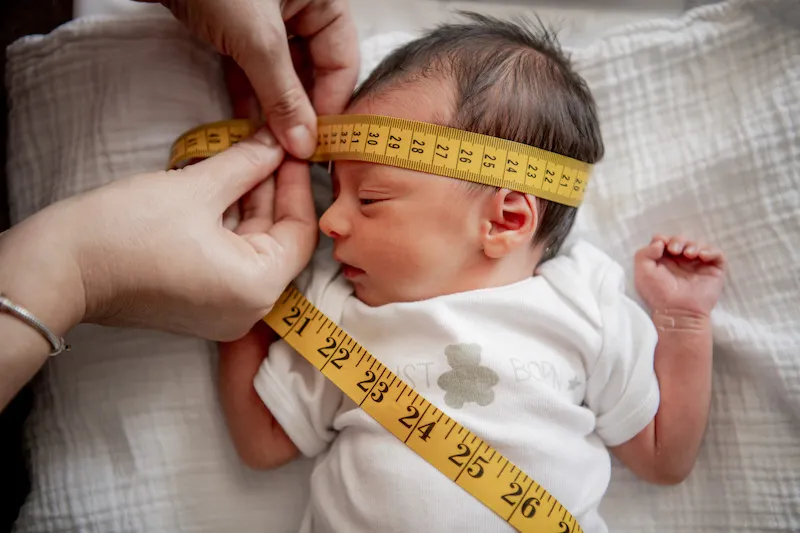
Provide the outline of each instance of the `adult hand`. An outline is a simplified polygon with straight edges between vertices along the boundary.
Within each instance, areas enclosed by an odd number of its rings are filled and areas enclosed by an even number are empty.
[[[182,170],[153,172],[135,176],[53,204],[0,236],[0,261],[3,265],[0,286],[16,302],[27,307],[49,325],[63,331],[80,321],[109,325],[147,327],[200,336],[214,340],[237,339],[267,313],[280,294],[311,258],[318,234],[307,163],[288,159],[281,164],[285,152],[264,128],[254,135],[213,157]],[[235,233],[222,226],[223,211],[241,198],[242,220]],[[266,179],[280,165],[276,180]]]
[[[258,108],[254,105],[253,90],[271,129],[285,148],[296,157],[307,158],[314,152],[317,133],[316,114],[333,114],[341,112],[349,100],[358,76],[358,54],[357,35],[346,0],[160,0],[199,37],[212,44],[223,54],[230,56],[243,70],[246,77],[237,69],[228,69],[226,75],[236,116],[257,118]],[[294,37],[290,42],[286,31]],[[139,0],[153,3],[159,0]]]

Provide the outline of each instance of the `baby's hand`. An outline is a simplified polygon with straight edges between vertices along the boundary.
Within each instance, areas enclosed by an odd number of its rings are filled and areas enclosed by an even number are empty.
[[[652,311],[674,310],[705,315],[709,315],[716,304],[722,289],[725,259],[721,251],[713,247],[698,244],[680,237],[665,237],[657,234],[648,246],[639,250],[635,257],[635,283],[638,291]]]

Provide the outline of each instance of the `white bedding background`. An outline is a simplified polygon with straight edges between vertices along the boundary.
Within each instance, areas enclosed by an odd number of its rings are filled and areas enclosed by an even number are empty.
[[[800,4],[795,0],[733,0],[693,11],[678,19],[639,23],[620,28],[572,55],[597,97],[608,154],[596,170],[576,229],[631,269],[631,255],[655,232],[683,232],[719,244],[728,254],[730,277],[715,317],[714,391],[710,426],[696,469],[683,485],[665,488],[646,485],[617,464],[603,510],[613,532],[800,531],[800,201]],[[227,436],[214,389],[215,349],[205,342],[162,334],[81,326],[70,337],[76,352],[51,360],[36,385],[37,402],[27,428],[35,489],[22,511],[16,531],[294,531],[303,505],[308,463],[298,463],[274,473],[254,473],[239,465]],[[172,139],[196,124],[228,117],[229,112],[216,57],[167,18],[101,18],[73,22],[48,36],[25,38],[8,49],[7,83],[11,100],[9,162],[12,220],[19,220],[53,201],[131,173],[164,167]],[[365,71],[408,34],[380,34],[362,45]]]

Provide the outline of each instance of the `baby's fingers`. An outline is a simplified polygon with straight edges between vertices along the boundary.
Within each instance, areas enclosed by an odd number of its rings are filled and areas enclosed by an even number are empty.
[[[655,234],[652,238],[650,244],[652,244],[660,241],[666,244],[669,240],[669,238],[661,234]]]
[[[724,265],[725,261],[724,255],[721,250],[714,247],[705,247],[700,250],[698,257],[701,261],[708,263],[714,263],[716,266],[721,267]]]
[[[663,257],[665,249],[665,239],[660,239],[654,238],[649,245],[640,249],[636,255],[636,260],[639,261],[647,259],[655,261]]]
[[[693,241],[686,242],[683,252],[683,256],[688,259],[693,260],[697,258],[700,252],[703,248]]]
[[[685,238],[682,236],[673,236],[669,241],[667,248],[670,254],[674,255],[678,255],[682,254],[687,243]]]

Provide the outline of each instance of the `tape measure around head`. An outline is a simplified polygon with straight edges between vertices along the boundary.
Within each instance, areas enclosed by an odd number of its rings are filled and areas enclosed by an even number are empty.
[[[228,148],[237,142],[251,135],[255,131],[255,127],[250,121],[242,119],[233,119],[200,125],[182,134],[172,145],[168,169],[175,169],[181,168],[196,161],[210,157]]]
[[[392,372],[312,304],[295,288],[289,286],[264,320],[271,328],[376,421],[437,469],[496,513],[519,532],[573,533],[582,531],[575,518],[545,489],[487,443],[438,409]]]
[[[497,514],[518,531],[544,533],[575,533],[583,531],[574,517],[547,491],[489,444],[446,415],[400,379],[311,303],[295,287],[288,287],[264,320],[283,339],[374,419],[437,469]],[[312,161],[351,159],[394,165],[449,176],[436,166],[433,172],[425,166],[434,163],[387,154],[387,150],[399,150],[390,144],[405,142],[408,154],[421,154],[412,148],[437,148],[440,154],[463,154],[469,169],[454,166],[456,178],[520,190],[503,182],[490,181],[484,174],[471,172],[481,168],[494,169],[484,163],[505,160],[508,165],[523,168],[529,165],[545,172],[536,176],[557,176],[557,171],[569,177],[570,183],[580,187],[581,199],[587,178],[588,165],[525,146],[524,153],[510,142],[494,139],[495,144],[482,143],[472,134],[438,126],[373,116],[321,117],[320,122],[320,142]],[[201,126],[184,133],[172,146],[169,168],[179,168],[218,153],[251,134],[255,128],[245,120],[230,120]],[[356,139],[370,147],[384,147],[383,151],[358,151]],[[333,123],[341,125],[340,130],[325,129]]]
[[[438,125],[390,117],[371,115],[331,115],[318,118],[318,147],[310,159],[316,162],[342,160],[355,160],[395,166],[528,193],[544,199],[575,207],[582,202],[590,175],[591,165],[571,158],[515,142]],[[210,156],[226,148],[252,131],[252,125],[246,121],[232,120],[201,126],[186,133],[173,145],[170,163],[170,168],[176,168],[193,159]]]

